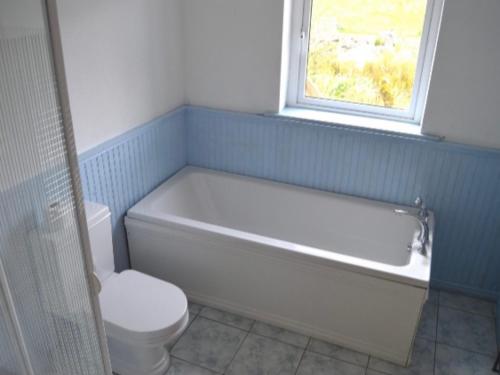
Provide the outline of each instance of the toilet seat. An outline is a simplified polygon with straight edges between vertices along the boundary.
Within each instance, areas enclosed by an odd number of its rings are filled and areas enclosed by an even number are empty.
[[[174,285],[164,281],[133,270],[128,270],[118,274],[114,274],[103,282],[102,290],[99,296],[106,331],[109,336],[128,342],[132,341],[145,345],[155,345],[163,341],[168,341],[169,337],[174,335],[186,326],[189,314],[188,310],[187,299],[182,290]]]

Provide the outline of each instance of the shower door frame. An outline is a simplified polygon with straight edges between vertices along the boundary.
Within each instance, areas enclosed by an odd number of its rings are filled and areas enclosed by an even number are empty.
[[[94,266],[90,248],[90,243],[83,201],[83,195],[81,184],[79,166],[74,137],[67,84],[63,56],[61,35],[56,0],[43,0],[46,13],[46,24],[50,37],[50,44],[52,51],[52,60],[57,86],[58,97],[62,118],[63,129],[65,141],[67,148],[67,153],[69,168],[74,196],[76,201],[76,212],[81,248],[83,255],[86,279],[92,309],[96,325],[103,365],[107,375],[112,375],[112,371],[106,335],[104,328],[98,295],[100,290],[100,283],[94,271]]]

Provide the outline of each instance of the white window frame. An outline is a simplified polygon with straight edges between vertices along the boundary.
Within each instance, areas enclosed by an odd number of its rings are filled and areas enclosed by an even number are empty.
[[[343,114],[383,119],[409,123],[416,125],[421,125],[432,69],[443,10],[444,0],[427,0],[427,6],[416,71],[411,103],[408,110],[403,110],[349,102],[307,97],[305,95],[305,83],[309,42],[309,35],[312,4],[312,0],[295,0],[294,5],[292,21],[290,53],[289,78],[287,96],[287,106],[292,107],[334,112]]]

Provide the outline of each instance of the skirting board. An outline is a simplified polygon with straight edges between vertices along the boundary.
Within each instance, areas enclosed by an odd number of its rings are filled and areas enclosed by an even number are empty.
[[[485,290],[454,283],[443,281],[441,280],[431,279],[431,287],[435,289],[441,290],[463,294],[473,297],[475,297],[492,301],[496,301],[500,299],[500,297],[497,292],[493,291],[485,291]]]

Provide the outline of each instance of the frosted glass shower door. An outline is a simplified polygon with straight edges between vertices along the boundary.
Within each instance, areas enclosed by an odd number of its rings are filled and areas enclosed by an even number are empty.
[[[111,374],[105,336],[92,271],[92,262],[88,249],[88,238],[83,212],[77,165],[61,63],[55,12],[53,1],[29,0],[0,0],[0,374],[87,375]]]

